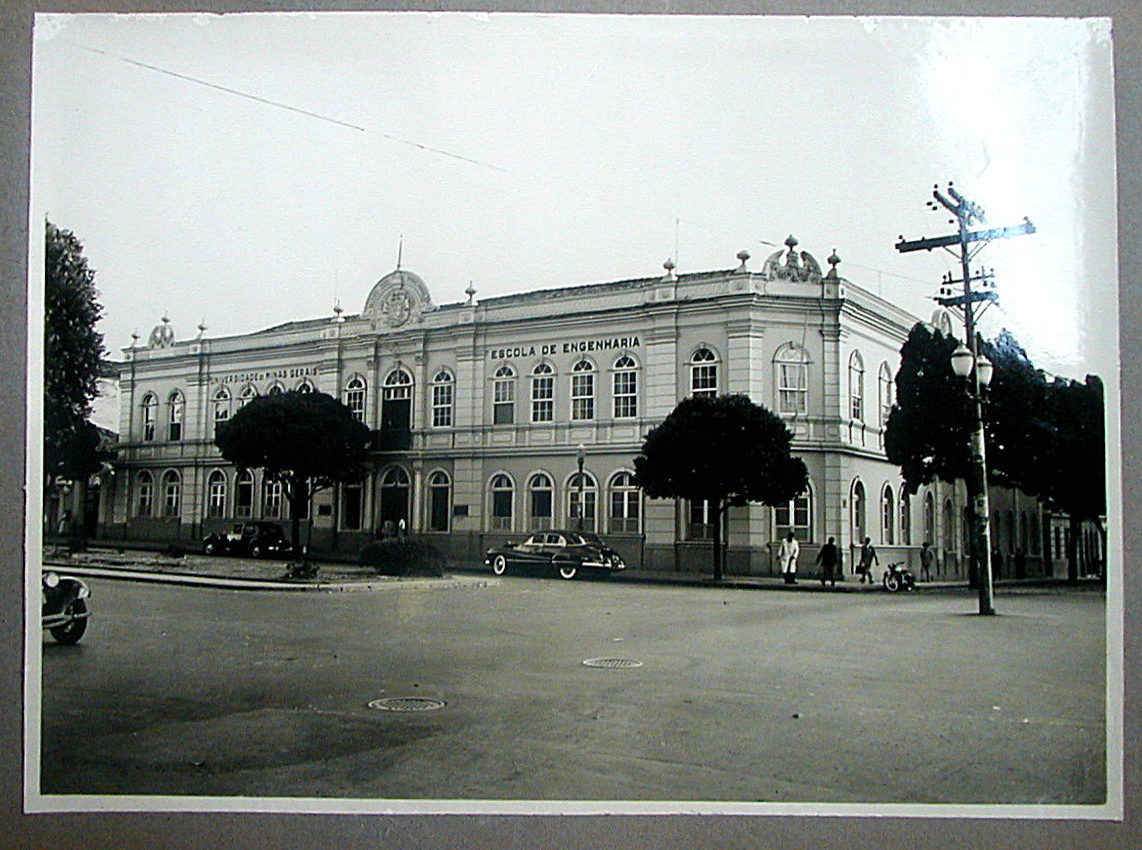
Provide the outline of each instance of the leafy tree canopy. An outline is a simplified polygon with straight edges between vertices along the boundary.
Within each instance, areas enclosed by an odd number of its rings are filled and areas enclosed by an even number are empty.
[[[254,398],[216,429],[215,442],[225,459],[241,469],[261,468],[270,480],[280,481],[292,506],[292,543],[296,550],[300,541],[299,519],[313,494],[339,481],[358,480],[364,473],[364,463],[370,442],[370,432],[364,424],[356,420],[347,406],[327,394],[295,391]]]
[[[1104,395],[1102,380],[1090,375],[1083,382],[1062,378],[1048,379],[1009,332],[1003,331],[994,342],[981,341],[981,352],[993,362],[994,372],[983,406],[989,483],[1016,488],[1042,499],[1050,508],[1068,514],[1074,539],[1078,538],[1080,522],[1091,520],[1105,534],[1101,522],[1106,510]],[[908,493],[937,478],[948,481],[967,477],[972,414],[964,382],[953,375],[949,359],[958,342],[927,325],[916,324],[902,349],[902,363],[896,379],[897,399],[888,421],[885,444],[888,460],[900,466]],[[1077,579],[1075,558],[1070,558],[1070,577]]]
[[[742,394],[716,397],[693,397],[682,400],[665,421],[650,432],[634,462],[638,483],[650,497],[718,500],[724,498],[732,504],[755,502],[771,505],[784,503],[803,492],[807,484],[807,472],[803,460],[789,456],[792,435],[778,416]]]
[[[308,481],[314,489],[330,486],[335,481],[355,480],[364,473],[363,465],[370,438],[367,427],[355,419],[347,407],[328,394],[312,392],[287,392],[253,398],[228,420],[218,425],[215,440],[224,458],[241,469],[262,468],[270,478],[285,483]]]
[[[104,351],[102,335],[94,329],[102,311],[97,299],[94,273],[87,265],[81,243],[70,231],[60,229],[48,221],[45,233],[45,294],[44,449],[44,472],[47,483],[59,478],[81,479],[99,469],[97,454],[98,436],[94,426],[86,421],[93,400],[98,393],[97,380]]]
[[[790,456],[792,435],[778,416],[741,394],[715,397],[690,397],[680,402],[663,423],[650,431],[634,464],[638,483],[649,497],[708,501],[712,512],[714,573],[716,580],[722,578],[721,521],[727,506],[758,502],[771,506],[786,503],[806,490],[809,475],[802,459]]]
[[[901,365],[896,378],[896,402],[888,420],[884,444],[889,461],[900,466],[907,491],[913,493],[936,478],[948,482],[967,477],[973,412],[965,381],[953,374],[950,357],[960,342],[929,326],[917,323],[901,350]],[[1032,495],[1040,492],[1049,427],[1045,417],[1048,386],[1042,371],[1036,369],[1013,335],[1004,330],[993,343],[982,341],[980,351],[993,363],[994,371],[985,402],[985,437],[990,483],[1018,487]]]
[[[950,358],[958,343],[955,339],[930,326],[918,323],[912,329],[901,351],[901,364],[896,377],[896,400],[886,425],[885,446],[888,461],[901,467],[906,490],[914,495],[921,486],[938,478],[947,482],[967,476],[967,440],[970,430],[972,413],[961,381],[953,372]]]
[[[1049,434],[1044,459],[1040,493],[1049,506],[1070,515],[1076,521],[1090,520],[1098,521],[1106,512],[1104,405],[1104,387],[1100,378],[1089,374],[1083,382],[1056,377],[1049,387],[1044,430]]]
[[[46,225],[45,334],[45,400],[49,405],[48,412],[79,419],[85,418],[98,391],[96,381],[104,351],[102,335],[94,329],[102,313],[95,284],[95,273],[88,267],[80,241],[69,231],[59,229],[49,221]]]

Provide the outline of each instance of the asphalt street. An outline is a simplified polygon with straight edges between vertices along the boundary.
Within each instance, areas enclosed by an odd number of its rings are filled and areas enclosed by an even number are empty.
[[[1100,803],[1106,793],[1104,595],[1095,591],[1026,589],[997,596],[998,617],[978,617],[968,592],[890,594],[787,593],[508,576],[501,584],[349,593],[239,591],[91,579],[93,618],[83,642],[74,648],[43,642],[42,792],[76,794],[291,796],[384,799],[861,802],[922,803]],[[641,666],[590,667],[591,659],[613,659]],[[368,705],[379,698],[397,706],[418,711],[379,710]]]

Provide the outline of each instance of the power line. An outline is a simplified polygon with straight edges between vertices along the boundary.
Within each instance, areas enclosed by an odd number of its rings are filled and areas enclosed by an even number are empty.
[[[139,61],[104,50],[83,45],[64,39],[60,40],[78,49],[104,56],[130,65],[148,70],[208,88],[346,128],[373,135],[418,149],[506,173],[508,169],[380,131],[270,99]]]

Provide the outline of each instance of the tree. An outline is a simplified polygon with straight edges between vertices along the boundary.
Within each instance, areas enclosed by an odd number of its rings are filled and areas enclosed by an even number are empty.
[[[94,329],[102,311],[95,285],[95,273],[88,267],[80,241],[69,231],[60,229],[47,220],[45,233],[44,418],[44,483],[46,492],[64,479],[74,480],[79,490],[77,503],[81,509],[84,502],[82,490],[88,476],[99,470],[98,435],[95,426],[87,421],[92,401],[98,394],[97,379],[104,351],[102,335]],[[78,517],[76,526],[82,529],[82,517]]]
[[[713,568],[715,581],[723,579],[722,528],[727,507],[756,502],[771,506],[785,504],[806,490],[809,475],[802,459],[790,456],[792,434],[777,415],[743,395],[691,397],[681,401],[663,422],[648,433],[634,464],[637,483],[649,497],[707,501],[711,510],[713,531]]]
[[[1049,508],[1068,514],[1072,541],[1076,541],[1083,521],[1093,521],[1106,541],[1101,521],[1106,506],[1103,385],[1099,378],[1089,375],[1084,383],[1058,378],[1051,382],[1037,369],[1012,334],[1003,330],[994,342],[981,341],[981,352],[992,361],[994,372],[984,405],[986,451],[989,483],[1018,489],[1042,499]],[[949,361],[957,340],[923,324],[915,325],[901,351],[901,366],[896,378],[897,400],[888,421],[884,444],[889,461],[900,466],[908,493],[937,478],[950,482],[967,476],[971,413],[963,380],[955,377]],[[1077,580],[1075,552],[1068,552],[1070,579]]]
[[[1067,513],[1070,533],[1070,544],[1068,548],[1068,581],[1077,582],[1082,522],[1089,521],[1094,523],[1102,540],[1102,551],[1106,552],[1106,530],[1102,522],[1106,509],[1104,410],[1104,389],[1101,379],[1089,374],[1084,382],[1058,378],[1049,385],[1046,407],[1047,428],[1050,434],[1043,466],[1049,472],[1042,476],[1041,496],[1050,508]]]
[[[216,429],[215,442],[225,459],[242,470],[260,468],[269,480],[281,483],[292,513],[291,541],[295,549],[300,549],[300,516],[307,514],[312,495],[336,483],[360,479],[364,472],[364,462],[370,441],[370,432],[364,424],[356,420],[348,407],[327,394],[295,391],[254,398]]]
[[[950,358],[959,341],[927,325],[916,324],[901,350],[901,365],[896,378],[896,402],[886,424],[885,447],[889,461],[901,467],[906,491],[914,494],[922,486],[938,479],[948,482],[967,478],[973,414],[965,381],[954,375]],[[1040,493],[1048,428],[1043,415],[1047,384],[1042,372],[1036,369],[1014,336],[1004,330],[993,343],[981,341],[980,351],[993,363],[994,373],[985,397],[985,437],[989,484],[1019,488],[1031,495]]]

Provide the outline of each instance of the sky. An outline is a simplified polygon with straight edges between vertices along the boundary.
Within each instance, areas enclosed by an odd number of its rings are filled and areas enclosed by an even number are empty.
[[[421,13],[238,14],[234,15],[38,15],[34,43],[32,233],[46,217],[80,237],[105,309],[100,327],[112,356],[168,316],[178,339],[245,333],[287,321],[360,311],[373,284],[400,264],[423,277],[436,304],[463,301],[470,282],[480,298],[536,289],[661,275],[667,257],[683,272],[733,268],[743,248],[755,270],[792,233],[821,264],[836,249],[842,276],[928,319],[941,276],[959,265],[946,251],[899,254],[896,241],[954,232],[946,214],[926,208],[933,186],[950,182],[987,211],[987,226],[1015,225],[1029,216],[1038,232],[990,244],[976,259],[996,272],[1001,304],[987,315],[987,329],[1012,328],[1038,365],[1060,375],[1112,374],[1117,365],[1113,97],[1109,23],[1074,19],[805,18]]]

